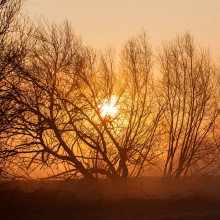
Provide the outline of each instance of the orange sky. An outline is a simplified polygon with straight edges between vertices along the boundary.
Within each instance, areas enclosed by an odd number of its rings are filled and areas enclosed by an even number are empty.
[[[118,49],[129,37],[138,34],[143,27],[146,31],[152,46],[156,49],[160,45],[163,40],[172,39],[178,33],[182,33],[186,31],[190,31],[202,45],[210,48],[214,55],[220,62],[220,0],[27,0],[25,4],[24,11],[28,13],[31,17],[34,16],[38,17],[42,15],[50,20],[61,22],[65,18],[71,21],[77,34],[81,35],[83,40],[87,43],[97,48],[102,48],[108,45],[112,45]]]

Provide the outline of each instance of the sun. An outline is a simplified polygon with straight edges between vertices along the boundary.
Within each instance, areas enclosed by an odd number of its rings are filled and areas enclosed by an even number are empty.
[[[117,98],[113,96],[109,99],[105,99],[102,104],[98,106],[100,110],[100,113],[101,117],[111,117],[111,118],[116,116],[116,115],[118,111],[117,104],[116,106],[117,102]]]

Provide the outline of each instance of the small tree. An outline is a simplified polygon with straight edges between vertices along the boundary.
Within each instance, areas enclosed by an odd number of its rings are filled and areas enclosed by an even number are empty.
[[[5,133],[7,129],[10,122],[9,122],[6,114],[6,110],[8,103],[4,98],[6,94],[6,89],[5,85],[7,76],[13,71],[15,64],[19,62],[22,58],[22,42],[18,43],[18,22],[17,18],[21,7],[22,1],[20,0],[0,0],[0,178],[12,177],[11,172],[13,167],[8,165],[12,162],[7,156],[9,155],[4,152],[5,146],[5,139],[7,135]]]
[[[163,144],[164,144],[164,159],[165,163],[164,168],[164,177],[167,178],[185,176],[193,172],[193,168],[197,167],[197,171],[202,169],[202,160],[216,153],[216,148],[208,140],[211,135],[216,118],[218,114],[217,109],[217,104],[215,96],[215,83],[213,79],[216,74],[216,69],[208,52],[196,46],[192,36],[188,33],[178,37],[175,41],[165,44],[159,56],[160,68],[162,75],[162,79],[160,83],[160,96],[163,97],[166,107],[163,112],[163,128],[165,132]]]

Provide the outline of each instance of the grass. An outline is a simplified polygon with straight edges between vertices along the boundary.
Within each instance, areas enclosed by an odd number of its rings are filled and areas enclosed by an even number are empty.
[[[8,187],[0,189],[0,219],[5,220],[39,220],[73,220],[77,219],[88,220],[98,219],[109,220],[141,220],[145,219],[150,220],[220,220],[220,199],[218,196],[208,195],[201,190],[189,190],[186,193],[174,191],[166,196],[151,195],[148,191],[135,187],[128,187],[124,186],[110,188],[109,186],[85,187],[80,183],[71,188],[71,184],[67,187],[36,187],[31,190],[25,190],[20,187]],[[166,189],[158,189],[160,192]]]

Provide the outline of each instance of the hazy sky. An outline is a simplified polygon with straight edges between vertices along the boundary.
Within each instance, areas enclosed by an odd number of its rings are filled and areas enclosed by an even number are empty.
[[[111,45],[117,48],[130,37],[137,34],[144,28],[153,47],[157,48],[163,40],[172,39],[178,33],[182,33],[186,31],[190,31],[200,43],[207,47],[210,47],[211,50],[220,61],[220,0],[27,0],[24,9],[29,15],[38,17],[42,15],[50,20],[59,22],[66,19],[71,21],[77,34],[81,35],[85,42],[97,48],[101,48],[107,45]]]

